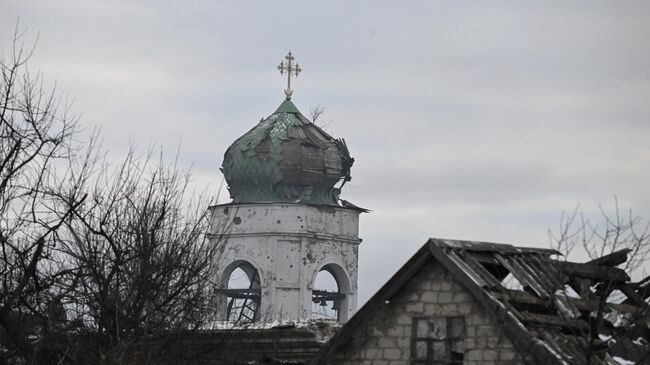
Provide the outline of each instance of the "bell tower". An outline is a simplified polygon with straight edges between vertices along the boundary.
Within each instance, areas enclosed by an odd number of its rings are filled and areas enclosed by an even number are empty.
[[[220,320],[236,322],[299,320],[326,318],[345,321],[356,311],[357,293],[358,246],[362,240],[358,237],[359,213],[367,211],[338,198],[343,185],[351,179],[350,172],[354,160],[350,155],[344,139],[335,139],[302,115],[292,102],[291,76],[297,76],[301,70],[290,51],[278,68],[282,74],[287,73],[288,83],[284,100],[276,111],[235,141],[226,151],[222,167],[232,202],[211,207],[211,222],[210,239],[216,247],[217,287],[217,306]],[[324,289],[318,280],[324,275],[332,283]]]

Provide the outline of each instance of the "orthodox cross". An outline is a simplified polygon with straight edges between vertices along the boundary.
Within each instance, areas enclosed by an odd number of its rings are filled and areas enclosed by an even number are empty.
[[[277,67],[282,76],[286,71],[287,75],[287,89],[284,90],[287,100],[290,100],[293,91],[291,89],[291,79],[292,73],[296,78],[302,70],[298,64],[293,62],[295,59],[290,50],[289,53],[285,57],[285,58]]]

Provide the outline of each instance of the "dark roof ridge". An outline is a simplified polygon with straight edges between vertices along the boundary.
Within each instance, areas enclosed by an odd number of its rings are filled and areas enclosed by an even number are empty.
[[[562,255],[557,250],[545,248],[521,246],[515,246],[511,244],[489,242],[483,241],[462,240],[438,238],[430,238],[428,242],[442,248],[450,248],[461,249],[469,251],[496,251],[502,253],[538,253],[546,255]]]

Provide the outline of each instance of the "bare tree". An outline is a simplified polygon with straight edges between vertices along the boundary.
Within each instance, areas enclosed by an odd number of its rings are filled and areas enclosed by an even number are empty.
[[[644,332],[650,320],[650,308],[647,301],[650,296],[649,288],[650,276],[635,282],[624,273],[629,273],[632,278],[647,274],[644,267],[650,251],[650,222],[646,222],[630,210],[624,213],[620,210],[617,199],[614,199],[614,212],[608,212],[600,206],[600,223],[595,223],[579,210],[579,206],[569,215],[562,214],[559,230],[555,233],[549,230],[549,237],[553,248],[562,253],[565,259],[571,256],[586,256],[592,268],[609,274],[600,280],[591,280],[587,277],[573,278],[562,270],[563,275],[570,278],[565,289],[555,293],[556,299],[576,298],[583,307],[579,310],[575,305],[567,306],[570,310],[562,315],[567,322],[580,318],[589,324],[587,329],[574,333],[582,338],[583,350],[587,365],[595,363],[597,358],[595,355],[604,351],[626,352],[639,363],[650,363],[649,351],[631,350],[640,344],[630,340],[640,337],[639,331]]]
[[[325,107],[319,104],[315,105],[317,106],[311,106],[310,109],[310,117],[313,123],[319,127],[324,130],[328,129],[329,125],[330,124],[324,121],[323,121],[321,117],[322,117],[325,111]]]
[[[59,273],[52,269],[53,251],[57,233],[86,198],[77,190],[68,190],[68,199],[62,201],[57,193],[66,183],[66,177],[56,173],[56,165],[66,166],[73,152],[72,144],[77,118],[69,113],[69,104],[62,103],[55,90],[46,90],[40,75],[32,75],[26,67],[34,48],[25,48],[22,41],[24,34],[16,30],[13,36],[13,48],[7,53],[0,54],[0,253],[0,324],[3,334],[4,357],[19,356],[33,359],[38,349],[39,329],[47,327],[48,306],[51,298],[51,288]]]
[[[614,212],[609,212],[599,205],[600,220],[589,219],[580,209],[580,205],[576,207],[570,215],[562,214],[558,231],[554,232],[549,229],[549,238],[552,247],[560,252],[566,257],[582,253],[592,260],[605,256],[617,251],[628,250],[628,258],[622,269],[633,274],[638,274],[642,270],[650,255],[650,221],[646,221],[641,217],[633,213],[631,209],[623,211],[619,208],[618,199],[614,198]]]
[[[207,207],[210,201],[202,195],[188,197],[189,173],[183,173],[174,166],[166,166],[161,159],[155,163],[150,154],[138,159],[131,150],[122,164],[113,171],[103,166],[84,205],[74,212],[74,217],[66,222],[66,233],[61,235],[60,252],[66,257],[71,268],[66,283],[69,290],[63,302],[80,327],[78,332],[85,334],[82,346],[90,346],[90,351],[76,351],[76,361],[99,363],[118,363],[127,355],[131,345],[147,335],[200,328],[210,317],[212,247],[206,237],[208,226]]]
[[[95,133],[86,144],[80,142],[76,116],[69,114],[69,104],[62,103],[55,90],[44,87],[41,77],[30,74],[27,65],[33,51],[20,45],[23,33],[15,31],[12,51],[0,56],[0,287],[0,363],[117,363],[131,355],[141,339],[153,334],[158,336],[180,331],[196,330],[212,317],[211,280],[212,248],[206,237],[208,226],[207,207],[211,202],[205,195],[189,193],[190,174],[149,154],[138,156],[131,149],[123,162],[114,168],[106,164]]]

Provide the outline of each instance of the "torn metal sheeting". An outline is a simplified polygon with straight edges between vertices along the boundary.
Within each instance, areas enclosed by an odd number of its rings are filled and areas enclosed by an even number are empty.
[[[222,169],[234,203],[278,202],[299,202],[303,203],[337,205],[342,184],[351,179],[350,170],[354,162],[343,139],[335,139],[302,115],[291,101],[285,100],[274,114],[264,119],[256,126],[233,143],[225,153]],[[340,182],[340,187],[334,187]]]
[[[615,336],[618,340],[601,343],[602,349],[591,351],[591,364],[607,364],[606,356],[616,356],[642,364],[650,364],[649,347],[650,337],[648,305],[645,300],[650,296],[647,289],[648,279],[638,283],[629,283],[630,278],[625,271],[616,267],[626,261],[629,250],[621,250],[586,263],[571,262],[550,258],[558,253],[554,250],[516,247],[509,245],[481,242],[431,239],[429,243],[432,253],[465,283],[473,287],[469,288],[486,307],[499,312],[515,314],[516,322],[505,321],[506,331],[510,325],[512,332],[522,336],[521,327],[525,329],[524,335],[530,336],[529,341],[519,341],[527,346],[536,341],[541,345],[533,351],[549,352],[544,354],[537,354],[539,359],[553,357],[560,363],[587,364],[586,351],[590,331],[596,327],[598,336]],[[616,290],[627,299],[619,303],[608,301],[610,294]],[[508,287],[504,277],[511,277],[522,285],[518,288]]]

